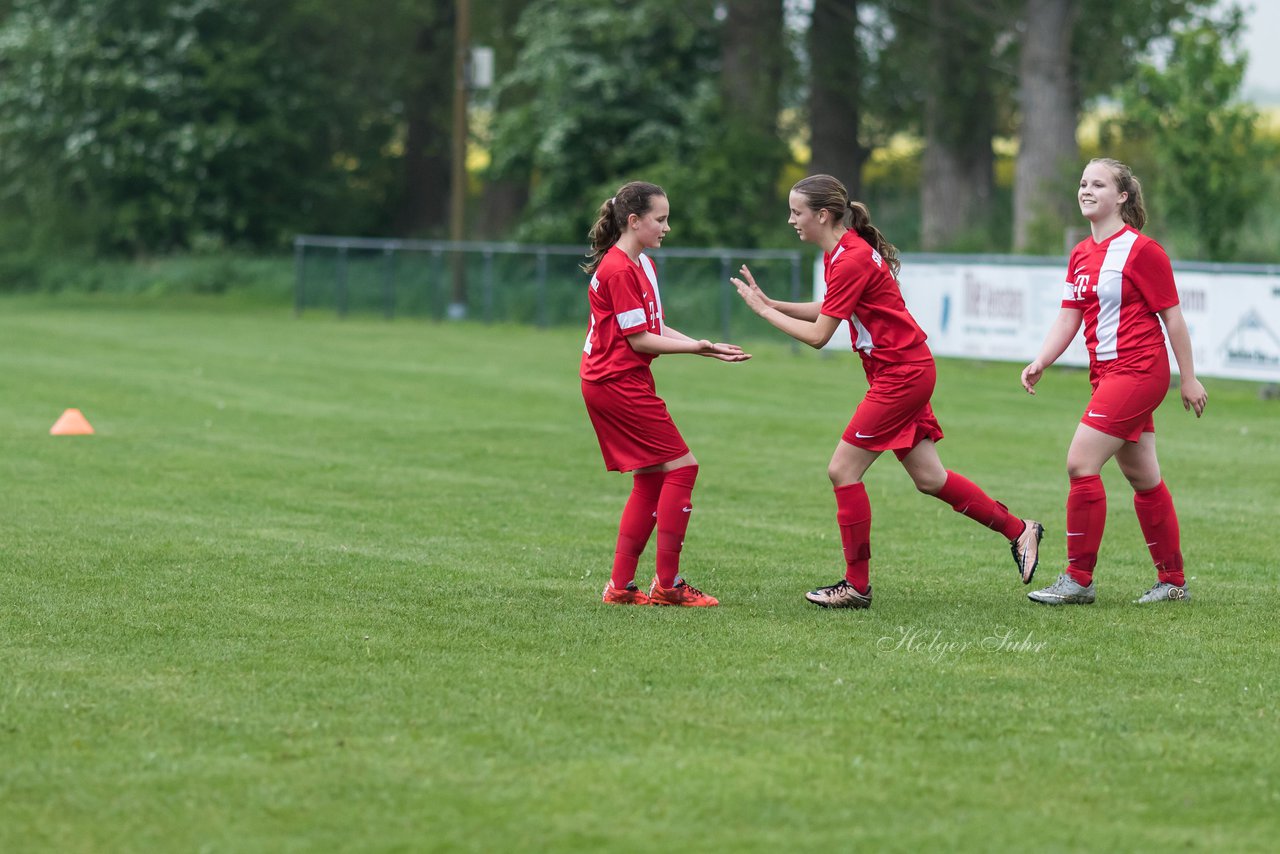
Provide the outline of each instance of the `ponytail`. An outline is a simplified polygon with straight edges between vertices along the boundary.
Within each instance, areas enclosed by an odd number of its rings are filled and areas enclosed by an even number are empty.
[[[591,250],[581,268],[587,274],[594,274],[605,254],[621,237],[632,213],[642,218],[650,210],[652,198],[666,195],[662,188],[655,184],[637,181],[626,184],[600,206],[595,223],[588,232],[589,243]]]
[[[849,226],[872,247],[887,263],[893,276],[897,279],[900,268],[900,260],[898,256],[898,251],[871,222],[869,210],[863,202],[848,201],[848,208],[849,213],[848,220]]]

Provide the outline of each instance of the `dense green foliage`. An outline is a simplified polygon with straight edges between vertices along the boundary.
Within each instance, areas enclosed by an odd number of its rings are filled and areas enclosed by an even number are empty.
[[[318,0],[10,0],[0,5],[0,290],[32,286],[47,257],[144,257],[173,252],[278,251],[297,232],[443,236],[449,195],[454,0],[325,3]],[[771,76],[767,103],[777,108],[776,122],[751,115],[729,96],[753,81],[725,58],[735,30],[730,5],[701,0],[602,3],[585,0],[473,0],[472,43],[496,48],[498,84],[490,91],[472,91],[472,150],[491,159],[470,173],[468,234],[578,244],[600,202],[623,181],[641,177],[667,185],[673,196],[673,222],[684,245],[777,245],[790,237],[780,226],[784,191],[805,169],[805,102],[814,76],[849,87],[861,128],[848,143],[882,156],[902,131],[951,147],[970,163],[987,160],[989,136],[1017,134],[1012,100],[1023,2],[862,0],[848,67],[813,67],[805,53],[803,4],[786,3],[787,23],[774,39],[746,38]],[[1150,150],[1149,171],[1179,175],[1163,204],[1173,218],[1194,209],[1205,243],[1200,253],[1229,259],[1235,250],[1225,224],[1241,221],[1261,194],[1241,190],[1258,170],[1252,114],[1228,106],[1239,84],[1234,28],[1203,15],[1207,0],[1160,0],[1139,4],[1081,0],[1073,72],[1085,108],[1128,79],[1126,150]],[[864,194],[901,223],[893,238],[911,250],[930,209],[921,197],[919,162],[889,171],[873,159],[864,176]],[[1010,218],[1009,183],[997,157],[994,177],[967,191],[960,170],[957,190],[990,196],[943,248],[1001,248]],[[1175,29],[1180,59],[1165,71],[1135,71]],[[1198,170],[1213,162],[1212,191],[1185,202]],[[1245,239],[1250,258],[1266,251],[1266,240]],[[1275,172],[1274,153],[1265,154],[1263,171]]]
[[[916,491],[890,456],[872,467],[875,605],[869,612],[820,612],[800,598],[811,585],[835,580],[841,552],[824,464],[862,385],[854,356],[797,354],[760,329],[746,365],[665,356],[655,367],[660,388],[702,465],[683,564],[690,578],[723,600],[713,612],[605,608],[599,600],[628,483],[604,471],[581,402],[575,368],[583,331],[315,318],[291,322],[282,311],[235,313],[220,299],[147,310],[115,299],[5,298],[0,320],[0,472],[5,508],[0,590],[0,851],[351,851],[1271,851],[1275,846],[1278,638],[1265,561],[1274,551],[1275,401],[1260,401],[1252,384],[1210,381],[1210,408],[1199,422],[1170,400],[1158,415],[1163,470],[1179,506],[1193,602],[1145,609],[1129,603],[1153,578],[1123,478],[1109,466],[1110,515],[1094,606],[1064,611],[1030,605],[1000,538]],[[935,406],[948,436],[940,447],[947,464],[1050,528],[1039,578],[1050,578],[1063,560],[1064,452],[1088,389],[1082,371],[1052,370],[1033,400],[1018,389],[1016,366],[941,361]],[[84,438],[50,438],[47,428],[66,406],[79,406],[99,432]]]
[[[515,32],[524,44],[498,98],[516,91],[516,107],[497,113],[491,145],[494,177],[528,182],[532,188],[528,214],[516,236],[533,241],[578,242],[590,227],[599,205],[627,180],[649,180],[677,189],[679,209],[673,212],[684,242],[694,245],[754,245],[769,231],[740,213],[770,206],[784,210],[775,180],[788,154],[775,129],[749,127],[725,110],[716,88],[718,38],[709,4],[676,0],[612,6],[588,0],[535,0],[526,9]]]
[[[402,34],[415,17],[394,3],[383,7],[380,27],[356,28],[357,8],[340,14],[302,0],[280,5],[224,0],[159,3],[143,0],[54,1],[16,0],[0,26],[0,218],[5,227],[4,246],[81,247],[94,252],[139,254],[225,246],[277,247],[298,231],[378,231],[390,224],[386,208],[399,182],[397,161],[389,148],[399,132],[410,36]]]
[[[1179,230],[1185,248],[1198,257],[1214,260],[1232,260],[1241,234],[1241,226],[1269,187],[1259,179],[1258,164],[1276,161],[1276,146],[1256,134],[1257,111],[1235,100],[1245,73],[1245,59],[1234,54],[1240,27],[1239,13],[1219,22],[1200,18],[1174,33],[1170,50],[1161,68],[1148,63],[1120,88],[1122,115],[1113,123],[1125,136],[1142,141],[1146,150],[1139,155],[1150,168],[1146,173],[1153,211]]]

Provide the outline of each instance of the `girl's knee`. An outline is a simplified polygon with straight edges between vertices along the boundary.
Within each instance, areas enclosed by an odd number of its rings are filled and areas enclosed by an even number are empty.
[[[1067,471],[1068,477],[1072,479],[1095,475],[1099,473],[1093,466],[1078,462],[1068,460],[1067,467]]]
[[[937,495],[942,489],[945,484],[945,478],[939,481],[935,478],[921,477],[913,480],[915,487],[920,493],[931,496]]]

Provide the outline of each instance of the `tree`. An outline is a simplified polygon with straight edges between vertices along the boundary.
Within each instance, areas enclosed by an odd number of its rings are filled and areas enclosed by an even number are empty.
[[[756,221],[739,213],[758,210],[766,195],[774,205],[778,170],[787,153],[777,131],[778,94],[788,43],[778,37],[781,0],[752,7],[762,20],[753,20],[734,4],[719,21],[712,0],[653,0],[646,4],[602,4],[593,0],[533,0],[522,14],[516,30],[522,44],[515,67],[499,81],[498,102],[517,92],[494,118],[490,178],[527,180],[532,192],[518,235],[527,240],[581,242],[600,202],[620,184],[633,178],[654,181],[669,188],[682,242],[708,243],[732,240],[737,246],[755,239]]]
[[[401,150],[415,150],[404,134],[412,73],[413,40],[431,11],[413,0],[335,4],[306,0],[264,5],[247,0],[210,0],[163,4],[140,0],[9,0],[10,10],[0,24],[0,212],[7,233],[36,246],[85,246],[97,252],[149,253],[226,245],[279,247],[300,229],[385,234],[402,195]]]
[[[1150,171],[1146,187],[1155,189],[1148,204],[1158,209],[1161,216],[1182,227],[1201,255],[1211,260],[1226,260],[1235,246],[1238,229],[1263,192],[1255,171],[1265,156],[1265,147],[1256,134],[1257,112],[1236,100],[1243,78],[1246,63],[1238,44],[1242,18],[1239,8],[1232,8],[1220,21],[1203,14],[1173,31],[1166,61],[1142,64],[1133,78],[1118,89],[1124,113],[1112,123],[1112,131],[1148,141]]]
[[[708,130],[682,138],[682,167],[670,171],[692,202],[686,208],[690,235],[702,243],[732,243],[752,245],[764,236],[759,226],[784,209],[777,197],[777,178],[790,153],[778,130],[784,78],[788,63],[783,0],[743,0],[729,4],[719,32],[721,59],[718,80],[718,98],[690,104],[699,117],[695,122]],[[722,213],[731,210],[765,212],[751,222],[729,222]]]
[[[861,196],[861,170],[870,150],[861,143],[861,100],[866,84],[863,73],[864,63],[860,41],[857,0],[815,0],[807,40],[809,64],[809,91],[808,110],[811,157],[808,172],[833,175],[844,183],[853,197]]]
[[[1046,247],[1067,217],[1071,198],[1063,190],[1063,172],[1078,167],[1079,154],[1076,138],[1079,98],[1072,68],[1071,45],[1077,7],[1077,0],[1026,0],[1024,15],[1018,26],[1022,37],[1019,59],[1018,104],[1021,120],[1019,135],[1021,143],[1015,164],[1013,211],[1013,251],[1024,252],[1033,246]],[[1033,231],[1039,229],[1041,239],[1033,239]]]
[[[530,192],[528,176],[499,175],[491,171],[484,175],[478,209],[472,229],[480,237],[495,239],[505,236],[514,230],[528,201]],[[509,74],[516,66],[522,46],[513,26],[529,4],[529,0],[489,0],[472,8],[476,18],[477,42],[494,50],[495,76],[500,79]],[[517,107],[531,98],[533,93],[518,87],[505,87],[500,94],[485,92],[483,109],[487,118]],[[491,150],[491,140],[480,134],[479,143]],[[482,126],[487,127],[492,123],[485,121]]]
[[[1069,189],[1080,169],[1076,132],[1083,103],[1110,94],[1117,81],[1129,79],[1152,43],[1167,36],[1172,26],[1213,4],[1213,0],[1148,0],[1142,3],[1125,3],[1112,0],[1024,0],[1016,27],[1019,37],[1018,152],[1015,170],[1013,243],[1015,251],[1061,252],[1063,229],[1076,219]]]
[[[950,246],[967,231],[984,230],[992,211],[994,188],[994,158],[992,141],[996,131],[997,99],[1002,81],[994,65],[997,32],[1002,20],[994,4],[980,3],[976,0],[927,0],[924,4],[924,63],[927,82],[923,107],[924,146],[921,195],[921,246],[928,251]]]
[[[453,72],[454,38],[453,0],[431,0],[418,5],[424,14],[417,24],[405,80],[403,172],[404,180],[398,202],[394,230],[400,235],[428,234],[441,231],[447,222],[450,190],[450,139],[452,131],[451,98],[455,82]]]

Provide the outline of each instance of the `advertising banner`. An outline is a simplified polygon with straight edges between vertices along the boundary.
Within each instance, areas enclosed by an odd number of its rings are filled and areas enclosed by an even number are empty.
[[[908,307],[928,335],[930,346],[936,356],[1026,362],[1036,355],[1061,304],[1066,262],[979,257],[906,255],[903,259],[901,286]],[[1190,331],[1197,374],[1202,376],[1280,382],[1280,268],[1249,265],[1174,264],[1183,313]],[[1057,363],[1082,366],[1089,362],[1082,335],[1078,335]],[[848,325],[844,323],[827,347],[850,350]],[[825,290],[820,258],[815,266],[815,299],[821,299]]]

